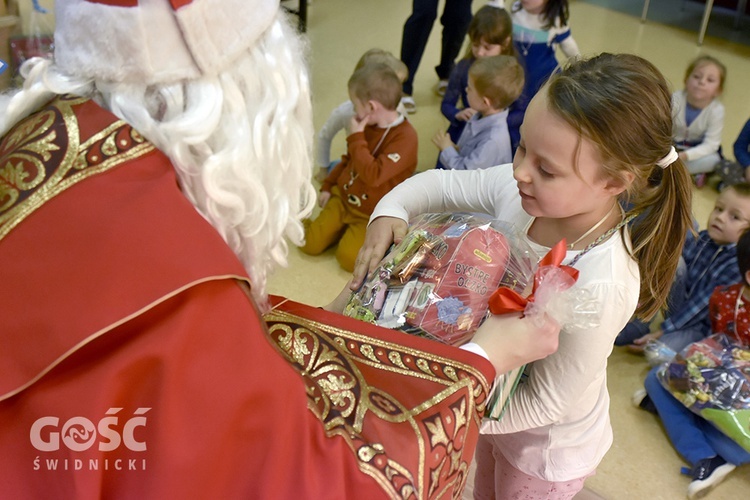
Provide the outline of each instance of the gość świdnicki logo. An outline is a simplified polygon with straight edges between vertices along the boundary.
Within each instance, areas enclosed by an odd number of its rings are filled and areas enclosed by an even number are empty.
[[[146,442],[138,440],[136,429],[146,427],[147,419],[145,415],[151,408],[137,408],[134,414],[121,423],[121,416],[117,415],[123,408],[110,408],[96,424],[86,417],[76,416],[69,419],[62,424],[59,417],[47,416],[37,419],[32,425],[30,431],[30,440],[33,447],[42,452],[55,452],[64,447],[73,452],[84,452],[96,446],[99,452],[112,452],[123,446],[132,452],[140,453],[147,450]],[[37,456],[34,462],[34,470],[44,469],[49,470],[146,470],[146,458],[111,459],[107,458],[73,459],[57,459]]]

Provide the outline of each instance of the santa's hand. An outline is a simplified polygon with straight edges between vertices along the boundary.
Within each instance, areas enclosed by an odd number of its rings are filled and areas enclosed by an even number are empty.
[[[490,315],[480,327],[475,334],[472,341],[484,349],[498,374],[503,373],[535,360],[543,358],[555,352],[558,348],[560,328],[559,324],[547,316],[541,321],[527,317],[522,318],[520,313],[512,314]]]
[[[392,243],[400,243],[406,233],[409,225],[401,219],[393,217],[378,217],[370,223],[367,229],[366,238],[357,256],[353,273],[353,277],[350,283],[351,290],[356,290],[360,287],[366,276],[373,272],[381,261]]]

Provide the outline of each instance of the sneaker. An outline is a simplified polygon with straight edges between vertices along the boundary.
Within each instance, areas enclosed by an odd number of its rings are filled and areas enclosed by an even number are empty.
[[[401,103],[408,114],[414,114],[417,110],[416,104],[412,96],[405,95],[401,99]]]
[[[653,402],[645,389],[641,388],[636,391],[633,395],[631,401],[634,406],[654,414],[659,414]]]
[[[691,472],[692,480],[688,487],[688,498],[693,499],[702,497],[723,480],[729,473],[735,469],[735,466],[727,462],[721,457],[717,455],[711,458],[700,460],[693,468]]]
[[[436,90],[437,95],[442,96],[444,96],[446,92],[448,85],[449,81],[446,79],[440,79],[437,85]]]

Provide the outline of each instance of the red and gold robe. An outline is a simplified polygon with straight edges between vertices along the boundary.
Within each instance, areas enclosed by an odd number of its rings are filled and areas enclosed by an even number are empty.
[[[62,96],[14,127],[0,143],[0,409],[0,489],[6,498],[305,498],[458,497],[465,482],[493,369],[486,360],[455,348],[394,332],[279,298],[274,309],[262,317],[250,297],[248,279],[242,265],[214,229],[197,212],[180,192],[170,160],[129,126],[90,100]]]

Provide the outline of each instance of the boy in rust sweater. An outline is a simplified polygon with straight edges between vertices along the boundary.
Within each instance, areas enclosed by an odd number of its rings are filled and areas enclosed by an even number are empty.
[[[305,245],[300,249],[311,256],[320,254],[333,245],[337,243],[336,258],[343,269],[353,271],[355,259],[364,240],[369,217],[378,201],[395,186],[413,174],[417,166],[418,141],[416,131],[406,118],[396,110],[401,97],[401,82],[391,67],[381,63],[367,64],[353,73],[348,83],[349,94],[355,110],[355,115],[350,121],[347,128],[347,153],[323,182],[318,202],[322,209],[317,218],[305,221]]]

